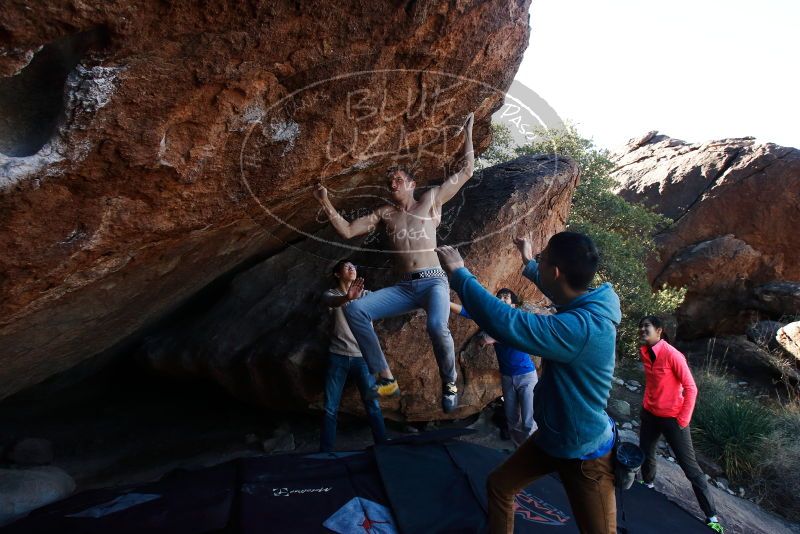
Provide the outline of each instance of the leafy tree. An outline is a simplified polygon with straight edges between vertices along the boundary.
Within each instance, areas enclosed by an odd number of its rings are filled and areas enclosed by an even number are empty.
[[[572,207],[567,226],[569,230],[585,233],[593,239],[601,252],[601,260],[596,283],[611,282],[620,297],[623,317],[618,334],[618,354],[633,354],[638,341],[638,320],[646,314],[672,314],[685,297],[685,289],[663,288],[657,291],[652,290],[647,278],[645,263],[649,255],[657,253],[652,236],[659,229],[671,223],[669,219],[653,212],[640,205],[627,202],[613,191],[617,183],[610,174],[614,167],[607,150],[597,148],[591,140],[581,136],[571,124],[560,130],[543,130],[538,132],[534,140],[529,145],[513,147],[511,135],[503,125],[493,125],[493,131],[507,134],[496,135],[486,154],[485,166],[497,164],[517,156],[528,154],[556,154],[570,157],[578,163],[581,171],[581,181],[574,194]]]
[[[492,123],[492,142],[488,148],[477,158],[475,166],[478,171],[510,160],[516,157],[513,138],[510,130],[502,124]]]

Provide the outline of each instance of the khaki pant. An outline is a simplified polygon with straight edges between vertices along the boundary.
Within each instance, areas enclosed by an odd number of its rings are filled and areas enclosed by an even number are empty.
[[[604,456],[593,460],[570,460],[552,457],[535,445],[532,437],[526,441],[502,464],[489,476],[487,484],[489,499],[489,525],[492,534],[512,534],[514,527],[513,501],[516,494],[535,480],[554,471],[558,473],[566,491],[579,530],[583,533],[616,534],[616,511],[614,473],[611,452]]]

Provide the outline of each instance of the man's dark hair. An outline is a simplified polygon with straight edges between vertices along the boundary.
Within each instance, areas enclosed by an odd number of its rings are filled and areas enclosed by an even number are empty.
[[[413,172],[408,167],[399,165],[392,165],[386,172],[386,176],[389,177],[393,175],[396,171],[400,171],[404,173],[410,181],[416,182],[416,178]]]
[[[341,270],[345,264],[350,263],[350,261],[348,260],[339,260],[334,266],[331,273],[334,276],[340,274]]]
[[[570,287],[575,290],[584,290],[589,287],[597,271],[599,260],[599,253],[593,241],[586,235],[575,232],[560,232],[551,238],[548,245],[549,260],[563,272]]]
[[[510,295],[511,300],[512,304],[517,305],[519,304],[519,300],[517,295],[509,288],[502,288],[496,292],[496,297],[500,297],[506,294]]]

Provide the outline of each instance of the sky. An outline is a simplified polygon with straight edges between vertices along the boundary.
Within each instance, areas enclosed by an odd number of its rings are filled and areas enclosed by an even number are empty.
[[[633,0],[533,0],[530,14],[531,38],[516,79],[548,102],[562,119],[575,123],[583,136],[594,138],[596,145],[613,150],[653,129],[691,143],[731,137],[754,136],[760,141],[800,147],[800,0],[672,0],[668,2]]]

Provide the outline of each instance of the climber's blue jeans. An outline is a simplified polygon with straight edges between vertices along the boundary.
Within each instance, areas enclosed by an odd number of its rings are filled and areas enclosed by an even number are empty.
[[[377,335],[372,325],[372,321],[408,313],[422,307],[427,313],[427,331],[432,343],[442,382],[456,382],[454,343],[448,325],[450,296],[448,280],[442,276],[401,282],[393,286],[376,291],[349,303],[344,310],[345,316],[371,373],[378,373],[389,368]]]

